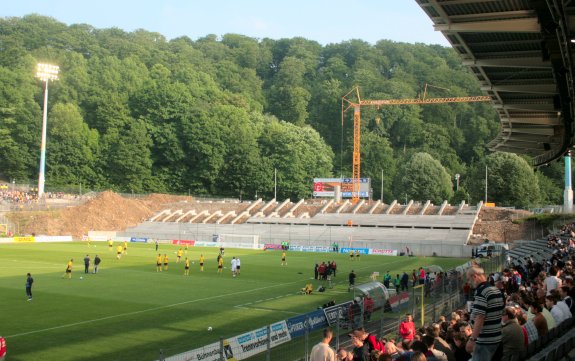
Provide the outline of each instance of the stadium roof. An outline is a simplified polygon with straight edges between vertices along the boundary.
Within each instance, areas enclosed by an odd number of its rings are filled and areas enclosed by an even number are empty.
[[[499,114],[501,125],[500,134],[487,145],[490,150],[524,154],[532,157],[534,165],[542,165],[562,156],[574,144],[574,102],[575,98],[573,56],[575,33],[575,2],[562,0],[415,0],[433,21],[435,30],[441,31],[479,81],[482,90],[492,97],[493,104]]]

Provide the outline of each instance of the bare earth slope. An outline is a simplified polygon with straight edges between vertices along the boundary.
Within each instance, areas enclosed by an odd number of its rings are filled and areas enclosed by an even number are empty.
[[[532,240],[543,237],[547,234],[547,230],[542,228],[537,222],[529,221],[517,224],[512,221],[527,217],[532,213],[524,210],[516,210],[494,207],[483,207],[480,212],[478,219],[473,230],[473,234],[481,237],[470,240],[470,243],[482,243],[486,240],[497,242],[503,242],[508,243],[517,240]]]
[[[16,224],[20,224],[20,234],[53,235],[71,235],[78,239],[90,230],[105,231],[118,231],[137,224],[147,219],[157,212],[168,207],[172,203],[191,200],[191,197],[153,194],[142,198],[124,198],[111,191],[107,191],[100,194],[95,198],[81,205],[69,208],[47,212],[24,212],[10,213],[9,218]]]

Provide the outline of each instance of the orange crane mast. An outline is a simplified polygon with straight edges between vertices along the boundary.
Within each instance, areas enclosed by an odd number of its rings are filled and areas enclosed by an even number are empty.
[[[493,100],[490,96],[449,97],[441,98],[426,98],[427,88],[426,84],[424,94],[422,98],[408,99],[363,100],[360,97],[359,87],[355,87],[342,97],[342,127],[343,125],[345,112],[353,107],[353,117],[354,121],[353,128],[353,136],[354,142],[352,164],[352,203],[357,203],[359,199],[361,158],[360,154],[361,126],[361,106],[374,106],[378,107],[390,105],[425,104],[459,103],[470,102],[483,102]]]

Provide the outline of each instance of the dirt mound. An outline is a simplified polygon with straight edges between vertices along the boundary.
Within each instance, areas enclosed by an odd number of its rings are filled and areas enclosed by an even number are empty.
[[[494,242],[509,243],[518,240],[531,240],[543,237],[549,232],[545,229],[536,221],[513,222],[531,215],[531,212],[520,210],[516,210],[494,207],[483,207],[480,212],[478,219],[473,229],[473,235],[475,236],[470,239],[470,243],[475,244],[483,243],[487,240]]]
[[[12,213],[9,217],[14,223],[19,225],[21,234],[52,235],[71,235],[76,239],[80,238],[91,230],[104,231],[116,231],[123,230],[144,221],[169,204],[184,200],[191,200],[190,197],[159,195],[152,194],[143,198],[124,198],[111,191],[107,191],[79,206],[50,212],[24,212]]]

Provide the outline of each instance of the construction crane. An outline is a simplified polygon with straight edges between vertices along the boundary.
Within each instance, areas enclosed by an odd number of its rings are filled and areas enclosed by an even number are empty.
[[[358,85],[342,97],[342,127],[343,125],[345,112],[352,107],[354,112],[353,134],[354,144],[353,151],[352,188],[352,203],[356,204],[359,200],[361,159],[360,155],[361,125],[361,112],[360,110],[362,106],[374,106],[378,107],[392,105],[400,105],[415,104],[419,105],[430,104],[457,103],[472,102],[483,102],[493,100],[490,96],[449,97],[443,98],[427,98],[427,89],[428,85],[426,83],[424,92],[422,98],[410,99],[397,99],[375,100],[361,100],[359,88]]]

